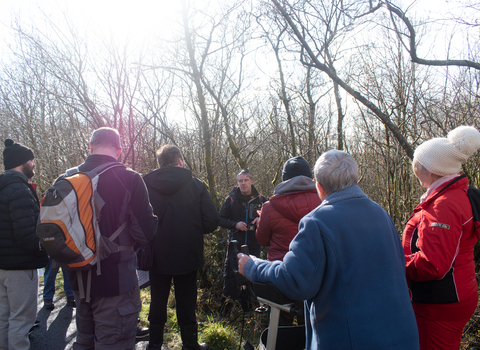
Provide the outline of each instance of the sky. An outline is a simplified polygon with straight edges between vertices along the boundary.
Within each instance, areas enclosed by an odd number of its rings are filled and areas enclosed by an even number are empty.
[[[8,54],[5,41],[10,39],[8,27],[19,17],[22,24],[28,26],[34,24],[40,28],[45,20],[43,14],[56,23],[65,23],[65,17],[74,22],[76,29],[87,32],[89,36],[104,36],[112,37],[122,43],[127,37],[130,43],[141,45],[143,41],[148,41],[152,35],[168,37],[174,22],[179,20],[180,0],[174,0],[74,0],[0,0],[0,60]],[[453,0],[397,0],[403,10],[411,7],[417,11],[420,16],[430,16],[435,17],[444,15],[451,11]],[[197,3],[211,3],[218,0],[193,0]]]
[[[173,22],[179,17],[180,0],[138,0],[134,1],[120,0],[83,0],[79,1],[55,0],[0,0],[0,57],[6,54],[5,40],[9,40],[9,27],[16,19],[20,18],[22,24],[29,26],[33,24],[41,28],[45,20],[43,13],[55,23],[65,23],[65,17],[74,23],[79,30],[87,32],[89,36],[101,35],[112,37],[121,42],[127,38],[139,45],[151,35],[168,35]]]

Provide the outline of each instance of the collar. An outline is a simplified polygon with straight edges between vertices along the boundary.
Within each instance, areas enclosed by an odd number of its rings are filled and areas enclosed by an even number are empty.
[[[28,179],[26,175],[18,171],[12,170],[7,170],[6,169],[5,174],[10,174],[8,175],[19,177],[24,180],[24,181],[28,183]]]
[[[349,199],[367,197],[363,192],[358,185],[354,185],[337,192],[334,192],[327,197],[321,204],[320,206],[327,205],[331,205],[335,203]]]
[[[445,183],[450,181],[459,176],[458,174],[454,174],[452,175],[444,176],[438,179],[430,185],[430,186],[427,190],[421,197],[420,202],[424,202],[428,197],[431,193],[433,193],[436,188]]]

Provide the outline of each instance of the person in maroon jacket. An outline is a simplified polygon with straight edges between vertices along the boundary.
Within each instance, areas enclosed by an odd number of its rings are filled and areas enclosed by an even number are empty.
[[[274,195],[263,205],[256,233],[256,238],[261,245],[269,248],[267,255],[267,260],[271,261],[278,260],[283,260],[284,255],[288,252],[290,243],[297,233],[299,221],[307,214],[321,204],[321,201],[316,190],[309,164],[303,157],[298,156],[290,159],[285,162],[282,173],[282,182],[274,188]],[[280,319],[280,325],[291,325],[293,320],[292,316],[282,312]],[[303,319],[298,322],[302,323]]]
[[[290,243],[298,231],[298,225],[301,218],[322,203],[316,191],[309,164],[303,157],[297,156],[286,161],[283,168],[282,175],[282,182],[274,188],[274,195],[263,205],[256,233],[256,238],[261,245],[269,248],[267,256],[267,260],[271,261],[276,260],[283,260],[284,255],[288,252]]]
[[[447,138],[435,138],[423,143],[414,151],[413,170],[423,187],[428,189],[408,220],[402,239],[406,262],[406,274],[419,331],[421,350],[434,349],[459,349],[463,328],[473,314],[477,305],[478,297],[473,250],[480,235],[473,222],[472,207],[467,196],[468,186],[468,178],[464,175],[459,175],[462,163],[475,153],[480,146],[480,132],[472,127],[460,126],[449,133]]]

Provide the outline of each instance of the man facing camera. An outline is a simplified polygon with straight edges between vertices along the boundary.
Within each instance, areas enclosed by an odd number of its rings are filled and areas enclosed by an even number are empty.
[[[248,245],[249,253],[259,258],[261,249],[255,235],[258,219],[258,211],[266,200],[256,189],[253,183],[253,176],[248,169],[241,169],[237,175],[237,186],[233,188],[230,194],[225,200],[220,210],[220,226],[229,230],[228,234],[229,242],[235,240],[241,245]],[[222,318],[229,315],[234,305],[233,300],[238,300],[240,303],[244,312],[249,312],[252,306],[249,290],[244,283],[240,288],[233,270],[234,266],[230,266],[231,256],[232,252],[228,250],[223,272],[224,280],[223,293],[218,318]]]

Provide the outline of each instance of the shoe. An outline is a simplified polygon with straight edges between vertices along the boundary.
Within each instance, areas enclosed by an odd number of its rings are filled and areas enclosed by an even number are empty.
[[[163,350],[168,349],[170,348],[166,348],[161,345],[153,345],[147,344],[146,350]]]
[[[149,328],[145,328],[138,326],[137,325],[136,334],[136,339],[141,339],[149,336]]]
[[[180,330],[182,342],[182,350],[211,350],[208,344],[204,343],[198,343],[198,336],[197,324],[192,325],[180,327]]]
[[[55,306],[52,299],[44,299],[44,308],[48,310],[52,310],[56,307]]]
[[[34,324],[30,329],[29,331],[29,335],[32,333],[35,328],[39,326],[40,321],[36,320]]]
[[[69,296],[67,297],[67,301],[66,305],[70,307],[76,307],[76,304],[74,296]]]

